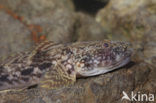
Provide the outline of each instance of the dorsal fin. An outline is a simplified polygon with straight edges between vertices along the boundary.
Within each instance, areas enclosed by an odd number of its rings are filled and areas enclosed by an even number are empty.
[[[32,52],[29,57],[30,59],[38,52],[46,52],[52,49],[52,48],[56,48],[54,47],[56,46],[60,43],[55,43],[52,41],[45,41],[41,43],[37,46],[36,47]]]
[[[57,45],[59,44],[57,43],[52,42],[54,41],[45,41],[41,43],[33,50],[32,54],[33,53],[35,53],[40,51],[41,52],[47,51],[51,49],[49,48],[52,48],[56,46]]]
[[[48,48],[58,44],[59,43],[55,43],[52,41],[45,41],[41,43],[35,48],[35,51],[46,51]]]

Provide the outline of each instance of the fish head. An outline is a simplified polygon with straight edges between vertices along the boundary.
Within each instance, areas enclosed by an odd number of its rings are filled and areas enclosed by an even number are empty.
[[[117,69],[127,64],[130,60],[132,52],[132,50],[133,49],[129,48],[129,43],[114,41],[103,41],[101,42],[95,42],[91,44],[88,45],[90,46],[86,46],[83,51],[84,51],[81,57],[77,62],[76,65],[77,75],[81,77],[84,77],[97,75],[101,74],[106,73],[115,69]]]

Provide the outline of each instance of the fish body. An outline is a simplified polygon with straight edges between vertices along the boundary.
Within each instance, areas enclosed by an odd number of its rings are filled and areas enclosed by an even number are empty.
[[[82,77],[86,77],[103,74],[123,66],[127,64],[130,60],[130,59],[132,52],[128,46],[128,44],[124,42],[121,42],[105,40],[103,41],[97,41],[81,42],[62,44],[54,43],[50,41],[45,41],[47,42],[42,43],[38,46],[31,52],[27,52],[18,54],[16,56],[9,58],[3,62],[0,66],[0,90],[16,89],[20,88],[24,88],[37,84],[41,87],[51,89],[60,87],[72,84],[76,81],[76,78]]]

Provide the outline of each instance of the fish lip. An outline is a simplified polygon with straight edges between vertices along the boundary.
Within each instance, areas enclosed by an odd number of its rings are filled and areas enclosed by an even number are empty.
[[[120,64],[120,68],[121,67],[127,64],[131,61],[131,56],[127,57],[120,61],[124,62]]]

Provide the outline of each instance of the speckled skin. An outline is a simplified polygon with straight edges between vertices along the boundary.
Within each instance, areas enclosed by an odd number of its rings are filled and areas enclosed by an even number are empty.
[[[37,84],[39,85],[39,87],[51,89],[60,87],[68,85],[73,83],[76,81],[76,77],[85,77],[97,75],[105,73],[111,71],[120,67],[126,64],[130,61],[130,57],[132,52],[128,47],[127,43],[123,42],[117,42],[105,40],[103,41],[99,41],[81,42],[65,44],[58,44],[51,42],[47,41],[39,45],[36,49],[31,52],[17,54],[16,56],[9,58],[0,65],[0,90],[19,89],[28,87]]]

